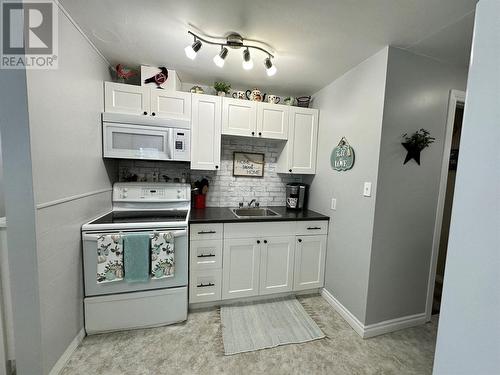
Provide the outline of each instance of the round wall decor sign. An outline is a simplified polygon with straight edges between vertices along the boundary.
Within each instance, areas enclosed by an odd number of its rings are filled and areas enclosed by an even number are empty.
[[[352,168],[354,164],[355,156],[353,148],[350,146],[345,137],[342,137],[339,143],[333,150],[331,156],[331,165],[334,170],[341,171],[346,171]]]

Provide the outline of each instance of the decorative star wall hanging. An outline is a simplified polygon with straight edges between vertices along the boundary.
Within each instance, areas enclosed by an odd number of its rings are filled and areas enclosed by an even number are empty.
[[[420,156],[422,149],[415,148],[413,144],[407,143],[402,143],[402,144],[407,151],[407,154],[403,164],[405,164],[412,159],[414,159],[419,166],[420,164]]]

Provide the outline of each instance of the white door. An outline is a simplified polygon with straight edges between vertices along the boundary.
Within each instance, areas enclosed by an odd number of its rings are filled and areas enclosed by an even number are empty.
[[[318,136],[318,110],[305,108],[294,107],[290,107],[290,125],[287,149],[289,172],[295,174],[314,174],[316,170],[317,140]]]
[[[104,82],[105,92],[105,112],[141,115],[149,115],[150,111],[150,89],[140,86],[109,82]]]
[[[191,93],[172,91],[155,88],[148,88],[151,93],[151,116],[157,117],[190,121],[191,117]]]
[[[222,134],[245,136],[256,136],[257,107],[255,102],[241,99],[223,98],[222,123]]]
[[[287,237],[274,237],[266,238],[262,241],[260,264],[260,290],[259,294],[261,295],[292,291],[293,285],[294,258],[295,244],[295,236]]]
[[[222,108],[222,98],[215,96],[196,94],[192,94],[191,141],[191,169],[202,170],[214,170],[219,169],[221,153],[221,130]]]
[[[246,238],[244,239],[227,239],[224,241],[223,258],[223,270],[222,293],[222,299],[228,299],[242,297],[256,296],[259,292],[259,272],[260,250],[260,240],[255,238]]]
[[[264,138],[277,139],[281,139],[285,140],[288,138],[289,120],[289,106],[266,103],[257,103],[257,135]]]
[[[326,249],[326,235],[318,235],[316,236],[297,236],[295,255],[294,284],[294,290],[297,291],[322,287],[324,284],[324,276]]]

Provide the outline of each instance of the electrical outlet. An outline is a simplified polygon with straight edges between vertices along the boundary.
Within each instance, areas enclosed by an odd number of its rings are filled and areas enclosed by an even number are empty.
[[[331,208],[332,210],[336,210],[336,198],[332,198],[331,201]]]
[[[364,185],[363,195],[366,197],[370,197],[371,196],[371,192],[372,184],[371,182],[365,182]]]

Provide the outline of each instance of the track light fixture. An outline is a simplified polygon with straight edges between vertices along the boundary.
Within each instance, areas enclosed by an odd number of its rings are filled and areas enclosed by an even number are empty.
[[[197,53],[200,49],[202,45],[201,41],[195,38],[195,40],[192,45],[188,45],[185,49],[186,56],[192,60],[196,59]]]
[[[228,49],[226,47],[222,47],[221,45],[221,51],[213,58],[214,64],[220,68],[222,68],[224,65],[225,61],[224,61],[228,53]]]
[[[259,45],[251,44],[253,45],[246,44],[242,36],[236,33],[233,33],[224,38],[214,38],[217,39],[221,39],[221,41],[213,41],[199,36],[190,31],[187,32],[194,37],[194,42],[192,45],[188,45],[185,49],[186,56],[191,59],[194,60],[203,43],[214,45],[219,45],[221,48],[220,52],[213,58],[214,63],[221,68],[224,66],[225,60],[229,52],[227,47],[234,49],[244,48],[243,53],[243,58],[242,67],[246,70],[252,69],[254,65],[250,54],[250,49],[255,49],[265,53],[267,56],[264,62],[267,75],[272,76],[276,74],[277,70],[272,61],[275,57],[267,50]]]

